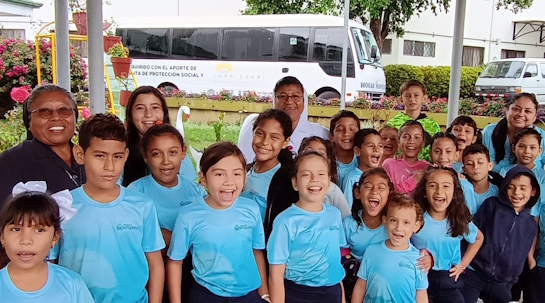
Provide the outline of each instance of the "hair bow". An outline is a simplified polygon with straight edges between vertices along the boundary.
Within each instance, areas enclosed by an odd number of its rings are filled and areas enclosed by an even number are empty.
[[[64,190],[51,195],[51,196],[59,206],[59,210],[60,220],[61,226],[65,224],[74,217],[78,210],[72,207],[73,199],[69,191],[68,190]],[[20,182],[15,185],[12,190],[12,195],[14,196],[26,192],[37,192],[46,193],[47,187],[47,183],[44,181],[29,181],[25,183]]]

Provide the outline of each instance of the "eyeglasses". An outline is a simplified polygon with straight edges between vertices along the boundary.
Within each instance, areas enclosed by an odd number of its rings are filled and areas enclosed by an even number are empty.
[[[277,95],[276,97],[278,102],[283,103],[287,102],[290,99],[294,101],[294,102],[298,102],[303,100],[303,96],[297,95]]]
[[[74,109],[70,107],[62,107],[60,108],[55,109],[47,108],[41,108],[30,111],[31,114],[36,113],[37,113],[40,118],[44,119],[48,119],[52,117],[55,112],[62,118],[67,118],[73,115],[74,115]]]

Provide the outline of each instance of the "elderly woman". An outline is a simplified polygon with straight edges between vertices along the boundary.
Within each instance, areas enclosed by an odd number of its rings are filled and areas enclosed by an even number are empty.
[[[303,139],[312,136],[317,136],[327,140],[329,137],[329,131],[324,127],[319,124],[308,121],[308,97],[301,82],[296,78],[291,76],[287,76],[278,81],[274,89],[274,97],[273,108],[282,110],[288,114],[292,121],[293,133],[289,145],[289,149],[294,153],[299,150],[300,145]],[[252,163],[255,158],[255,154],[252,149],[253,129],[253,123],[257,115],[251,115],[246,118],[240,131],[238,146],[243,153],[247,163]]]
[[[34,89],[26,101],[25,108],[25,115],[29,121],[29,138],[32,138],[0,154],[0,208],[11,193],[13,186],[19,182],[25,182],[35,180],[42,180],[47,182],[48,191],[54,193],[65,189],[72,190],[85,183],[86,179],[84,168],[75,162],[73,155],[71,140],[75,132],[77,115],[76,104],[70,92],[56,85],[44,85]]]

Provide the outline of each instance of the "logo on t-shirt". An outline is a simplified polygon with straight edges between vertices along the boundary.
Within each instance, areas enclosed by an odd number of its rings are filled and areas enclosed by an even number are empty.
[[[339,230],[339,226],[329,226],[329,230],[332,231]]]
[[[409,269],[413,269],[413,266],[411,264],[402,262],[399,262],[399,267],[404,267]]]
[[[121,223],[117,225],[116,228],[118,231],[127,230],[135,230],[139,229],[139,226],[132,224],[121,224]]]
[[[235,225],[235,231],[238,231],[244,229],[252,229],[252,226],[248,224],[239,224]]]
[[[188,205],[192,203],[192,201],[181,201],[180,204],[180,206],[184,206]]]

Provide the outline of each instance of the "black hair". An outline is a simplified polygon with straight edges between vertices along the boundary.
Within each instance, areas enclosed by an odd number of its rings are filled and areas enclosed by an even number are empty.
[[[492,135],[492,142],[496,153],[494,161],[497,163],[504,159],[506,151],[505,150],[504,145],[507,139],[508,128],[508,124],[507,117],[500,120],[494,129]],[[526,93],[521,93],[516,95],[512,102],[507,103],[506,106],[508,109],[518,100],[522,98],[526,98],[530,99],[535,106],[536,112],[539,104],[534,94]]]
[[[512,145],[513,146],[512,151],[512,155],[510,155],[510,162],[514,165],[517,161],[515,149],[514,147],[516,146],[521,139],[527,136],[534,136],[537,141],[539,146],[541,146],[541,142],[542,138],[541,134],[539,132],[532,128],[525,128],[516,133]]]
[[[245,168],[246,164],[245,158],[239,148],[234,144],[230,142],[226,141],[221,141],[213,144],[204,150],[200,162],[200,169],[203,174],[206,174],[211,167],[216,164],[224,158],[234,156],[240,161],[243,169]]]
[[[363,173],[358,182],[355,183],[352,189],[354,193],[356,190],[360,190],[361,185],[365,182],[366,179],[374,175],[376,175],[386,180],[388,184],[389,190],[389,194],[394,193],[395,189],[394,185],[387,173],[383,168],[379,167],[380,168],[373,168],[364,172]],[[362,219],[358,213],[363,210],[361,199],[357,199],[354,194],[354,197],[352,205],[351,212],[353,219],[357,222],[358,226],[362,224]],[[387,207],[387,203],[384,207],[383,212]]]
[[[146,153],[153,140],[159,137],[166,136],[170,136],[176,139],[185,150],[184,140],[180,132],[176,128],[171,125],[167,124],[162,124],[160,125],[156,125],[149,128],[147,132],[143,135],[142,140],[142,150],[144,154]]]
[[[132,115],[132,109],[139,95],[146,94],[153,95],[160,101],[163,112],[163,124],[170,124],[170,120],[168,107],[165,98],[161,92],[152,86],[141,86],[132,92],[127,104],[126,111],[127,139],[127,145],[129,149],[129,154],[124,168],[122,185],[127,186],[134,181],[148,175],[148,168],[143,158],[141,144],[141,137],[134,123]]]
[[[80,128],[79,137],[79,144],[85,152],[89,147],[93,138],[97,138],[103,140],[114,140],[126,143],[126,131],[122,122],[118,117],[111,114],[95,114],[84,120]]]
[[[531,182],[532,189],[536,191],[536,192],[535,196],[531,196],[529,200],[525,205],[524,207],[525,209],[529,209],[533,207],[537,203],[539,203],[539,201],[541,193],[541,187],[538,180],[537,179],[533,173],[525,171],[520,171],[513,176],[511,180],[518,180],[521,176],[525,176],[529,178]],[[503,192],[504,195],[507,192]]]
[[[271,119],[277,121],[280,125],[282,129],[282,133],[285,141],[291,136],[293,132],[291,119],[284,111],[276,109],[269,109],[259,114],[254,122],[253,131],[254,131],[259,127],[267,120]],[[281,165],[289,169],[292,169],[294,164],[293,153],[286,147],[279,152],[277,158]]]
[[[431,141],[431,135],[425,131],[425,130],[420,122],[416,120],[407,120],[399,129],[399,135],[400,139],[402,135],[403,134],[405,129],[409,127],[416,127],[420,129],[422,131],[424,143],[424,147],[430,145]]]
[[[304,93],[304,89],[302,84],[296,77],[290,76],[286,76],[278,81],[275,86],[274,89],[274,93],[276,93],[280,88],[284,86],[295,85],[299,86]]]
[[[481,144],[482,142],[482,135],[475,121],[472,117],[463,115],[456,118],[455,118],[449,127],[446,131],[448,132],[452,132],[454,127],[459,125],[464,126],[468,126],[474,129],[474,135],[476,138],[476,140],[474,144]]]
[[[331,136],[335,135],[334,134],[335,128],[340,119],[345,118],[351,118],[355,120],[358,126],[358,129],[360,129],[360,121],[358,117],[354,112],[346,110],[341,110],[338,112],[331,118],[329,131]]]
[[[365,128],[360,130],[355,134],[354,139],[354,146],[360,148],[361,148],[361,146],[365,141],[366,137],[370,135],[376,135],[380,137],[380,133],[376,130],[371,128]]]
[[[433,144],[437,141],[441,139],[447,139],[451,140],[454,144],[455,147],[457,147],[458,143],[457,139],[455,135],[449,132],[437,132],[431,139],[431,143],[430,147],[433,148]]]
[[[317,136],[312,136],[303,139],[300,146],[298,154],[304,153],[306,148],[313,142],[317,142],[321,143],[325,147],[327,155],[327,159],[329,163],[329,167],[331,179],[331,183],[332,182],[338,185],[338,178],[337,165],[334,153],[333,147],[330,141]]]
[[[328,159],[327,159],[321,154],[316,151],[312,150],[309,150],[298,155],[295,160],[295,168],[293,172],[293,177],[296,177],[299,167],[302,161],[307,158],[312,157],[317,157],[324,161],[328,167],[328,174],[331,175],[330,171],[329,173],[329,168]]]
[[[485,145],[481,144],[472,144],[464,149],[462,157],[462,160],[465,161],[465,158],[470,155],[479,154],[484,154],[489,162],[490,162],[490,158],[489,151]]]

